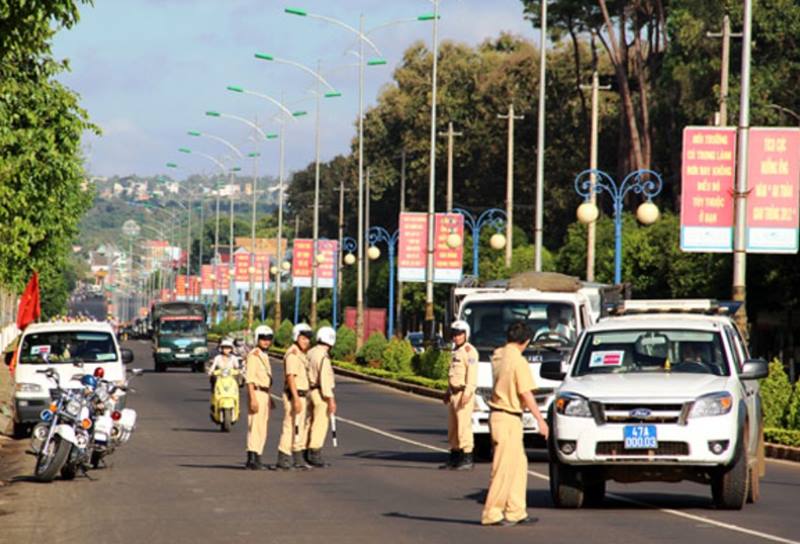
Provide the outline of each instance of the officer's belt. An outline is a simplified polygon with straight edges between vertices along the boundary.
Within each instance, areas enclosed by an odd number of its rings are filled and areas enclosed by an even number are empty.
[[[310,386],[310,390],[317,390],[321,389],[321,387],[318,383],[317,385],[312,385]]]
[[[262,391],[262,392],[269,393],[269,387],[266,387],[253,384],[255,390]]]
[[[458,393],[463,392],[466,388],[465,384],[464,386],[454,387],[450,386],[449,388],[452,394],[453,393]]]
[[[299,397],[306,397],[307,393],[307,390],[297,390],[297,393]],[[288,390],[284,390],[287,397],[291,397],[292,395],[291,390],[286,389]]]
[[[492,407],[490,407],[490,411],[493,412],[499,412],[521,418],[524,416],[521,412],[515,412],[498,408]]]

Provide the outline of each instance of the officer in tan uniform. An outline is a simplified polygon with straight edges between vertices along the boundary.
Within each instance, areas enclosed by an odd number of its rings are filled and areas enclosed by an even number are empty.
[[[478,351],[468,342],[470,331],[469,324],[461,320],[457,320],[451,324],[451,337],[454,343],[454,349],[448,375],[448,390],[444,400],[448,407],[448,439],[450,446],[450,456],[447,463],[441,466],[442,469],[468,470],[473,468],[473,456],[474,440],[472,430],[472,419],[477,385]]]
[[[269,358],[267,351],[273,341],[273,330],[267,326],[259,326],[255,331],[256,347],[247,354],[246,379],[249,401],[247,447],[247,459],[246,468],[252,470],[263,470],[268,468],[260,462],[267,436],[269,412],[275,406],[270,394],[270,388],[272,384],[272,376]]]
[[[336,331],[331,327],[321,327],[317,333],[317,345],[308,352],[308,358],[309,362],[308,373],[310,388],[309,399],[312,406],[308,409],[309,414],[307,459],[310,465],[317,467],[330,466],[323,460],[321,452],[328,430],[329,417],[336,413],[336,404],[334,396],[334,375],[330,358],[330,350],[336,342]]]
[[[527,474],[528,463],[523,444],[523,433],[522,414],[526,407],[537,420],[541,434],[547,439],[549,432],[547,424],[539,410],[532,391],[536,388],[527,362],[522,354],[530,342],[533,333],[524,321],[517,321],[511,324],[507,332],[507,344],[503,347],[496,349],[492,356],[493,388],[491,402],[490,428],[494,451],[490,484],[481,520],[482,525],[506,526],[533,523],[537,520],[528,516],[526,508]]]
[[[284,411],[282,430],[279,445],[276,469],[285,470],[297,469],[304,470],[311,468],[305,461],[305,448],[307,437],[305,428],[306,422],[306,398],[309,390],[308,375],[308,362],[306,354],[310,347],[313,334],[312,330],[306,323],[301,323],[294,326],[292,336],[294,344],[288,349],[284,357],[284,369],[285,379],[283,399]]]

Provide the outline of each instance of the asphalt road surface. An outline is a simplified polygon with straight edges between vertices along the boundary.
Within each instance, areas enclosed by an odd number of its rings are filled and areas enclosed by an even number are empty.
[[[339,377],[337,391],[340,414],[337,449],[325,447],[333,467],[305,472],[245,472],[245,420],[240,421],[229,435],[221,433],[208,418],[208,382],[205,376],[177,370],[155,375],[149,344],[138,340],[127,344],[136,352],[133,366],[149,370],[135,384],[137,392],[128,403],[139,413],[138,427],[129,444],[111,456],[112,467],[91,472],[92,481],[79,477],[76,481],[39,484],[22,480],[0,491],[0,542],[99,542],[196,543],[200,542],[341,543],[545,542],[626,543],[674,542],[737,543],[800,541],[800,466],[770,460],[762,487],[762,501],[737,513],[713,510],[708,487],[690,483],[666,484],[609,485],[610,496],[600,508],[575,511],[553,509],[549,496],[543,452],[531,451],[528,499],[530,514],[540,518],[539,524],[524,527],[488,528],[478,525],[491,467],[483,462],[470,472],[441,471],[436,468],[446,457],[445,408],[439,403],[363,382]],[[272,415],[265,459],[274,463],[281,416],[280,406]],[[274,365],[278,387],[283,383],[279,365]],[[34,463],[32,456],[26,466],[30,474]]]

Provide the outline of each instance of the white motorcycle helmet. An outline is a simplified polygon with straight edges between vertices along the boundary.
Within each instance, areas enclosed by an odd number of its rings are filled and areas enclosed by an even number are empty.
[[[451,324],[450,328],[451,332],[451,336],[462,332],[466,334],[466,340],[469,340],[470,334],[470,326],[466,321],[462,320],[456,320]]]
[[[223,348],[227,347],[233,350],[234,346],[234,345],[231,339],[227,338],[225,339],[224,339],[220,342],[219,346],[220,352]]]
[[[295,342],[297,341],[298,337],[302,335],[308,337],[309,339],[313,338],[313,331],[309,325],[305,323],[299,323],[293,327],[292,332],[292,341]]]
[[[255,328],[254,335],[257,342],[260,337],[267,337],[271,340],[273,338],[274,334],[273,330],[269,326],[263,325]]]
[[[316,339],[318,343],[326,344],[331,347],[335,345],[336,339],[336,331],[331,327],[325,326],[320,328],[317,332]]]

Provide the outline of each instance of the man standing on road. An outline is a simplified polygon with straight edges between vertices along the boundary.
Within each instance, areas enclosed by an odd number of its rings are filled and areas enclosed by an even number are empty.
[[[255,329],[256,346],[247,356],[246,375],[249,403],[248,417],[247,458],[246,468],[252,470],[263,470],[268,468],[261,463],[261,457],[267,437],[269,413],[270,409],[274,407],[274,402],[270,395],[270,389],[272,382],[272,376],[268,351],[273,339],[273,330],[267,326],[260,326]]]
[[[277,464],[275,468],[281,470],[290,470],[295,469],[306,470],[312,467],[305,462],[304,455],[307,436],[305,428],[306,422],[306,398],[309,390],[308,375],[308,360],[306,354],[310,347],[313,331],[307,324],[301,323],[294,326],[292,336],[294,344],[288,349],[284,357],[284,369],[285,379],[283,400],[284,410],[284,415],[281,438],[279,443]]]
[[[327,434],[329,417],[336,413],[336,404],[334,396],[334,375],[330,358],[330,351],[336,341],[336,331],[331,327],[321,327],[317,333],[317,345],[308,352],[308,377],[310,384],[309,398],[311,403],[309,418],[307,461],[314,467],[320,467],[330,466],[323,460],[321,451]]]
[[[503,347],[496,349],[492,356],[493,388],[491,402],[490,428],[494,451],[490,484],[481,520],[482,525],[505,526],[533,523],[538,520],[528,516],[526,508],[527,474],[528,463],[524,448],[522,416],[525,407],[536,417],[541,433],[546,440],[549,433],[548,425],[539,410],[532,392],[536,388],[527,362],[522,354],[530,342],[532,332],[524,321],[514,321],[507,330],[507,344]]]
[[[468,342],[470,331],[469,324],[461,320],[457,320],[451,324],[451,337],[454,343],[454,349],[448,375],[448,390],[444,400],[448,407],[448,439],[450,446],[450,456],[447,463],[441,466],[442,469],[468,470],[473,468],[473,455],[474,441],[472,429],[472,420],[477,382],[478,354],[476,349]]]

